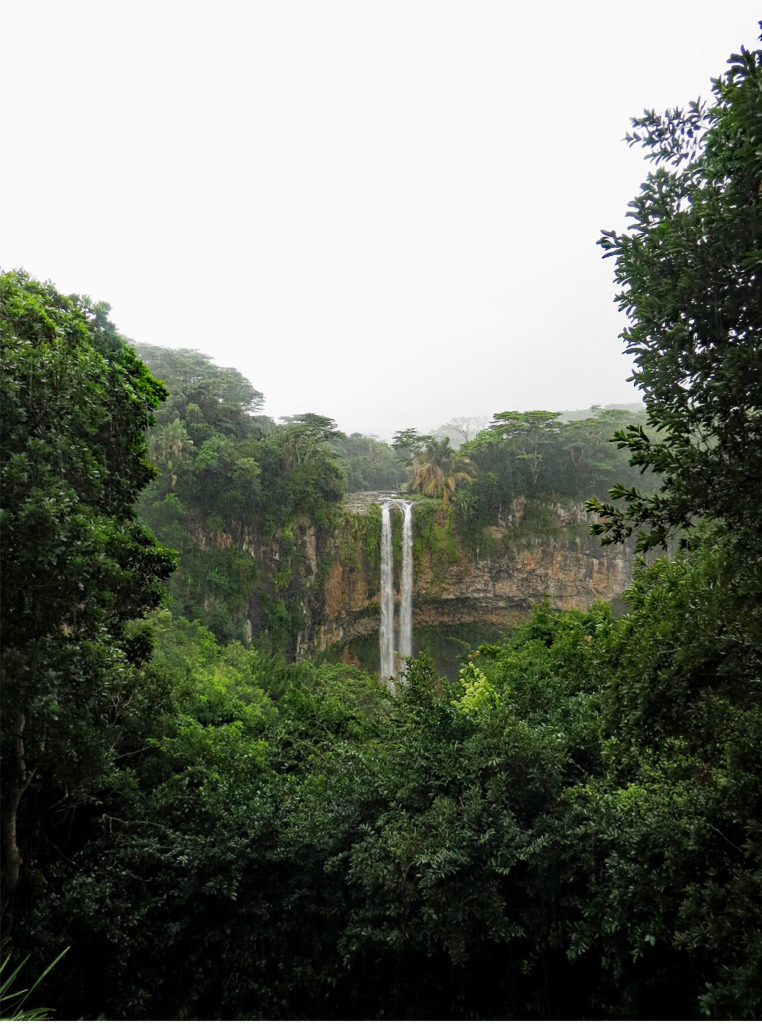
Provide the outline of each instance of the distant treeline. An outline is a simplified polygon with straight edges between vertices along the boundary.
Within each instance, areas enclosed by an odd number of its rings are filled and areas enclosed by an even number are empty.
[[[610,440],[615,431],[638,419],[632,413],[597,409],[589,419],[562,422],[558,414],[544,411],[498,413],[489,425],[457,451],[445,440],[408,429],[399,431],[391,444],[360,434],[344,435],[330,418],[311,413],[291,417],[279,424],[261,414],[264,397],[235,369],[218,367],[199,352],[138,345],[138,353],[169,391],[149,435],[149,456],[160,473],[142,495],[139,506],[142,517],[162,542],[179,552],[180,566],[170,583],[176,612],[204,622],[220,640],[244,639],[243,609],[252,592],[261,586],[251,554],[243,550],[245,537],[252,547],[277,541],[286,573],[292,544],[291,526],[297,519],[325,532],[334,524],[344,495],[359,490],[408,490],[454,502],[457,528],[468,543],[478,548],[484,527],[503,523],[518,496],[580,500],[604,494],[615,480],[630,485],[642,477]],[[280,598],[267,594],[268,636],[286,650],[299,623],[298,583]]]

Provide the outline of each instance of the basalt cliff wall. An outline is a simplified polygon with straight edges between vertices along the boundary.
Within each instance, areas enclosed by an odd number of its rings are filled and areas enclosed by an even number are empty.
[[[453,507],[431,500],[417,501],[414,511],[414,588],[413,623],[415,627],[484,623],[506,630],[527,618],[535,605],[546,599],[554,610],[582,609],[620,597],[630,583],[633,566],[633,547],[618,545],[604,548],[588,533],[592,519],[582,503],[528,500],[518,498],[501,521],[485,529],[476,542],[461,537]],[[378,632],[380,573],[379,545],[381,520],[378,494],[360,494],[349,498],[335,528],[319,530],[308,524],[295,524],[286,537],[267,543],[244,537],[242,545],[257,562],[262,583],[252,595],[246,612],[248,633],[266,632],[272,628],[273,608],[282,607],[293,623],[291,655],[301,657],[331,648],[340,650],[355,639]],[[396,563],[399,568],[400,513],[394,515]]]

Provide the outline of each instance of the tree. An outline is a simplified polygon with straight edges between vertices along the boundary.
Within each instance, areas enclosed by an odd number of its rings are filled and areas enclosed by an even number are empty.
[[[418,451],[413,458],[411,465],[411,477],[410,488],[430,497],[440,497],[445,503],[449,502],[459,483],[472,481],[475,473],[475,468],[468,458],[460,455],[450,447],[449,438],[433,440],[427,442],[422,450]]]
[[[595,531],[605,535],[604,543],[621,540],[646,523],[649,531],[639,534],[640,549],[664,545],[673,531],[690,527],[700,518],[712,517],[747,535],[756,531],[762,499],[762,51],[742,51],[730,58],[728,72],[713,82],[714,104],[693,102],[687,111],[675,108],[661,115],[648,111],[634,121],[628,144],[642,146],[655,167],[630,206],[632,224],[628,232],[605,231],[599,243],[616,262],[615,280],[621,287],[617,302],[630,318],[623,335],[626,352],[635,358],[634,380],[643,392],[650,429],[634,425],[615,434],[618,445],[629,450],[632,465],[662,474],[661,487],[650,497],[635,488],[618,485],[609,493],[626,501],[625,509],[593,501],[589,507],[603,518]]]
[[[458,416],[451,419],[435,432],[436,437],[447,436],[451,439],[454,435],[457,439],[457,447],[469,442],[474,439],[479,432],[487,427],[489,423],[489,416]]]
[[[400,459],[407,463],[420,451],[424,448],[427,443],[434,440],[433,435],[422,435],[414,428],[410,427],[403,430],[398,431],[394,434],[391,446],[397,454]]]
[[[126,624],[159,603],[175,558],[134,518],[133,501],[155,472],[147,461],[146,429],[165,392],[108,321],[108,307],[77,296],[66,296],[18,271],[0,276],[1,393],[3,412],[1,475],[4,505],[2,513],[2,566],[3,706],[2,710],[4,913],[14,895],[25,850],[33,853],[30,833],[22,835],[19,827],[22,798],[43,793],[60,814],[76,806],[105,772],[112,756],[112,729],[131,679],[129,667],[146,656],[150,645]]]
[[[395,451],[391,446],[373,436],[364,435],[356,432],[348,436],[340,433],[331,443],[340,454],[347,470],[347,490],[351,492],[377,490],[395,490],[400,486],[405,475],[405,469]]]
[[[290,649],[301,618],[303,591],[309,589],[299,568],[300,552],[291,529],[295,519],[324,527],[332,522],[344,491],[346,465],[340,454],[341,436],[332,419],[311,412],[289,417],[280,425],[258,413],[264,397],[236,370],[217,367],[201,352],[143,346],[138,349],[152,371],[163,378],[169,394],[149,435],[149,449],[160,473],[139,499],[138,512],[163,543],[170,544],[179,551],[179,569],[169,581],[173,612],[202,622],[221,640],[250,640],[265,629],[272,641],[274,622],[281,641]],[[269,549],[278,552],[277,567],[254,555],[254,551]]]
[[[620,484],[609,492],[626,507],[589,502],[602,519],[595,529],[607,543],[624,539],[640,527],[639,549],[665,545],[675,530],[686,530],[686,552],[639,569],[628,597],[631,607],[604,655],[610,680],[601,696],[601,731],[607,739],[607,777],[583,796],[574,856],[595,849],[598,862],[573,946],[584,950],[595,933],[603,964],[617,965],[616,1009],[629,1015],[623,992],[646,992],[639,962],[647,966],[650,981],[665,967],[697,1011],[724,1019],[759,1016],[762,983],[762,860],[759,841],[762,638],[762,577],[760,557],[760,505],[762,487],[762,50],[732,55],[727,73],[713,83],[714,102],[636,118],[629,142],[642,145],[655,166],[632,205],[630,233],[605,232],[600,244],[616,259],[619,302],[631,319],[623,334],[647,408],[647,423],[614,434],[633,466],[662,474],[659,489],[652,497]],[[670,1006],[661,1001],[657,1012],[670,1017]]]
[[[170,490],[174,490],[177,482],[178,470],[188,461],[189,449],[193,449],[193,442],[179,416],[170,422],[166,422],[154,429],[151,434],[149,444],[149,454],[152,462],[160,465],[167,471]]]
[[[211,429],[238,438],[258,436],[266,418],[259,415],[264,402],[263,394],[235,369],[215,366],[207,355],[194,350],[182,349],[173,350],[139,343],[136,348],[138,354],[166,387],[169,397],[157,416],[157,423],[161,425],[179,418],[188,425],[202,424],[203,436],[192,436],[196,444],[205,439]]]
[[[542,410],[524,412],[507,411],[495,414],[489,429],[504,441],[508,442],[510,447],[515,453],[516,459],[524,463],[528,469],[532,483],[536,485],[542,467],[544,450],[550,442],[555,441],[560,429],[556,421],[561,414]]]
[[[284,426],[280,428],[280,436],[283,448],[287,452],[288,466],[299,466],[310,459],[317,450],[340,435],[335,422],[329,417],[314,413],[308,412],[301,414],[283,417]]]
[[[593,416],[582,419],[576,419],[560,424],[559,444],[568,457],[568,463],[564,459],[565,485],[584,497],[597,493],[604,493],[613,480],[624,478],[628,484],[642,483],[642,474],[628,464],[625,456],[610,443],[614,433],[633,423],[645,423],[645,415],[636,416],[623,410],[607,409],[593,406]],[[647,480],[652,481],[650,473]]]

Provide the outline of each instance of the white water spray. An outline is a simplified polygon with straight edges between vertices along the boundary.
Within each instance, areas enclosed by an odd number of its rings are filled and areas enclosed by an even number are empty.
[[[394,612],[391,507],[391,503],[385,503],[382,507],[381,552],[381,592],[380,629],[380,673],[382,680],[387,681],[394,676]]]
[[[412,502],[403,502],[402,554],[401,589],[399,647],[400,656],[404,658],[412,658],[412,608],[413,586],[413,561]]]
[[[402,564],[400,578],[400,610],[398,643],[396,649],[402,659],[412,657],[413,548],[412,515],[413,503],[399,499],[387,499],[382,506],[381,553],[381,579],[380,594],[381,604],[380,627],[380,675],[382,680],[387,683],[402,674],[395,662],[394,625],[394,569],[393,565],[391,507],[401,507],[403,514],[402,539]]]

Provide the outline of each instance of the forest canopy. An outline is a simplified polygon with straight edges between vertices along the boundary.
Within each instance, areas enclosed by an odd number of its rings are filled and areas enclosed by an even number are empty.
[[[278,423],[261,414],[263,396],[234,369],[217,367],[203,353],[138,345],[137,352],[169,392],[148,435],[149,455],[159,472],[139,500],[139,513],[161,541],[179,552],[179,568],[169,582],[173,611],[210,628],[219,640],[251,640],[245,620],[251,620],[251,595],[257,593],[262,611],[254,628],[261,641],[290,654],[303,617],[301,607],[311,599],[295,541],[300,529],[317,529],[324,536],[336,526],[347,494],[356,491],[399,491],[442,499],[452,504],[457,532],[467,548],[478,549],[488,528],[507,520],[517,499],[562,500],[604,496],[613,479],[632,485],[644,478],[609,441],[613,433],[634,421],[631,412],[594,408],[589,418],[565,421],[556,413],[501,412],[456,452],[447,439],[424,435],[411,428],[399,432],[391,445],[370,436],[342,433],[331,418],[312,413],[291,416]],[[253,552],[278,546],[280,587],[266,574]]]
[[[707,105],[635,119],[632,138],[655,164],[634,202],[632,232],[604,234],[630,321],[624,335],[645,400],[647,422],[626,424],[615,411],[564,424],[554,412],[502,410],[460,449],[404,429],[386,452],[375,439],[345,438],[329,418],[307,412],[279,425],[261,415],[261,395],[234,370],[220,369],[199,353],[140,348],[145,364],[109,323],[106,309],[15,272],[0,278],[3,418],[3,817],[5,922],[14,958],[35,973],[69,950],[37,991],[63,1017],[94,1019],[696,1019],[753,1019],[762,1013],[762,555],[760,396],[762,204],[762,50],[734,55]],[[606,605],[565,613],[542,605],[509,636],[465,653],[456,679],[443,679],[426,656],[412,660],[398,695],[361,668],[287,657],[305,578],[294,539],[301,519],[330,532],[350,479],[391,479],[393,466],[475,534],[525,493],[577,494],[607,485],[623,503],[596,501],[605,540],[620,541],[640,529],[644,549],[682,533],[682,551],[638,565],[623,616]],[[256,636],[236,634],[235,612],[258,564],[233,542],[236,530],[255,551],[257,535],[277,539],[281,577]],[[174,557],[149,531],[180,552],[171,607],[160,606]],[[646,488],[631,479],[643,469],[653,473]]]

